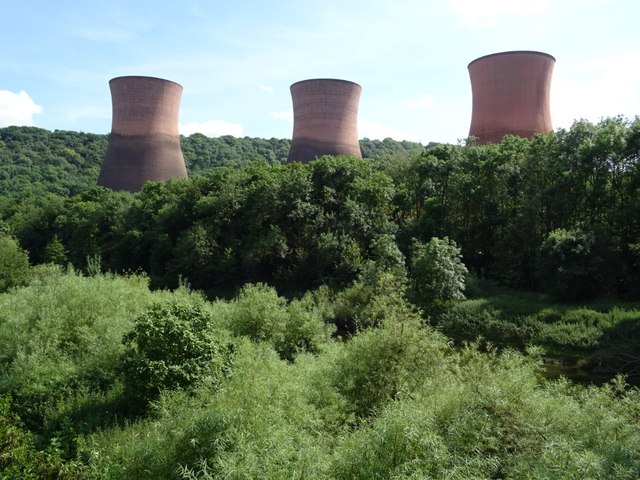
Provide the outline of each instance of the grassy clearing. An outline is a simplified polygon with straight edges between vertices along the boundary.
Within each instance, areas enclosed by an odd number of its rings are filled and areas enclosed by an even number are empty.
[[[640,360],[637,353],[640,349],[640,302],[628,302],[619,300],[601,299],[576,303],[559,303],[540,293],[510,290],[490,285],[483,285],[475,287],[473,297],[456,305],[436,313],[432,317],[432,322],[447,335],[459,343],[478,340],[501,347],[513,347],[522,350],[534,345],[543,348],[550,373],[566,374],[577,380],[601,382],[619,373],[627,374],[630,382],[640,383]]]

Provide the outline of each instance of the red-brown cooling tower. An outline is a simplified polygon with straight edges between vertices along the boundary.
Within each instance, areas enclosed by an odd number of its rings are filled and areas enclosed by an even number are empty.
[[[297,161],[305,163],[323,155],[349,155],[361,157],[357,128],[357,118],[358,106],[361,90],[361,86],[353,82],[335,79],[313,79],[302,81],[292,84],[290,88],[293,102],[294,122],[292,142],[288,158],[288,162]]]
[[[477,138],[477,144],[499,143],[505,134],[512,134],[528,138],[537,133],[547,133],[552,131],[550,112],[550,87],[555,58],[549,54],[531,51],[514,51],[493,54],[481,57],[471,62],[468,67],[471,80],[473,100],[472,117],[469,135]]]
[[[111,92],[113,111],[111,134],[103,165],[97,183],[116,190],[139,191],[147,180],[157,181],[177,177],[188,177],[178,135],[178,117],[182,88],[179,84],[164,79],[140,76],[126,76],[112,79],[109,83]]]

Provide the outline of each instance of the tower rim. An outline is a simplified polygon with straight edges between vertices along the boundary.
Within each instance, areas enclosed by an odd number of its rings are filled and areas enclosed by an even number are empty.
[[[362,89],[361,85],[355,82],[348,80],[333,78],[310,78],[312,79],[307,79],[294,82],[290,87],[291,88],[298,85],[306,83],[321,81],[341,82],[342,83],[351,85],[359,87]]]
[[[114,82],[122,80],[130,80],[137,79],[152,80],[175,85],[183,89],[182,85],[174,81],[158,77],[153,76],[141,75],[122,75],[124,76],[119,76],[112,78],[109,82],[110,86]]]
[[[468,64],[467,68],[471,67],[471,65],[479,61],[492,57],[507,55],[516,54],[523,54],[535,56],[542,56],[551,59],[554,63],[557,59],[552,55],[545,52],[530,50],[513,50],[509,51],[498,52],[482,56],[475,59]]]

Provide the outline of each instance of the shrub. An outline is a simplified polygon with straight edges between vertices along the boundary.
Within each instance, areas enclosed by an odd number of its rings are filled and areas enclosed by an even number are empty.
[[[96,476],[114,479],[243,478],[327,478],[321,474],[326,462],[325,443],[331,440],[323,434],[321,421],[306,397],[306,374],[293,363],[282,361],[266,343],[251,342],[247,339],[238,339],[232,375],[225,379],[218,390],[200,387],[188,396],[185,392],[164,392],[154,406],[154,416],[123,428],[97,432],[83,443],[81,453],[87,460]]]
[[[334,302],[332,318],[336,325],[340,334],[350,335],[364,329],[379,326],[385,321],[397,315],[401,316],[411,308],[408,304],[404,295],[406,287],[402,279],[397,278],[393,273],[381,271],[376,268],[365,268],[361,275],[347,288],[337,294]]]
[[[227,326],[236,336],[246,336],[256,341],[271,340],[275,331],[282,329],[281,325],[285,323],[287,315],[286,300],[278,295],[275,289],[265,284],[247,284],[241,290],[232,304]]]
[[[14,400],[13,407],[29,429],[41,433],[50,425],[62,422],[60,409],[70,412],[65,403],[71,398],[76,398],[108,391],[118,379],[117,362],[123,349],[122,336],[131,328],[134,318],[142,312],[152,296],[145,277],[115,277],[107,275],[86,278],[71,270],[64,274],[56,266],[34,267],[34,278],[28,286],[0,295],[0,394],[10,394]],[[55,435],[50,430],[46,435]]]
[[[48,479],[65,479],[69,480],[87,478],[85,469],[76,463],[63,461],[57,448],[51,448],[46,451],[39,451],[35,447],[32,435],[24,431],[19,418],[11,412],[9,400],[5,397],[0,396],[0,478],[5,479],[35,480]]]
[[[319,353],[324,345],[329,341],[335,328],[331,325],[325,323],[322,310],[316,303],[313,294],[309,293],[299,300],[292,300],[287,307],[287,320],[274,334],[273,346],[283,359],[293,360],[300,352]]]
[[[264,341],[270,344],[280,355],[282,359],[292,360],[300,351],[318,352],[322,344],[327,342],[330,338],[333,328],[325,323],[322,306],[316,304],[313,293],[306,294],[301,300],[294,300],[288,304],[284,298],[279,296],[275,289],[264,284],[247,284],[240,292],[237,298],[230,306],[228,322],[228,328],[236,335],[246,336],[255,341]]]
[[[379,328],[366,330],[351,339],[345,347],[343,354],[336,362],[334,377],[335,388],[346,398],[352,412],[359,417],[365,417],[373,415],[389,401],[408,395],[425,382],[429,372],[439,364],[446,345],[439,336],[427,329],[419,327],[419,318],[406,317],[404,322],[396,324],[386,324]]]
[[[136,319],[132,330],[124,336],[123,343],[128,347],[122,358],[122,367],[124,374],[126,388],[136,397],[146,402],[157,398],[161,391],[168,389],[185,389],[197,383],[207,379],[215,385],[229,372],[233,348],[220,332],[213,329],[213,318],[200,306],[181,301],[174,300],[169,302],[152,304],[145,313]]]
[[[451,240],[446,237],[442,239],[434,237],[425,245],[417,241],[414,243],[411,266],[411,282],[413,293],[418,303],[422,304],[426,307],[433,307],[451,300],[464,299],[465,277],[468,271],[462,261],[459,247]]]
[[[343,437],[336,447],[333,478],[458,478],[554,478],[633,479],[640,473],[640,435],[637,428],[638,390],[629,390],[618,380],[601,388],[578,388],[566,382],[540,383],[537,360],[511,352],[498,355],[469,348],[445,359],[445,368],[436,370],[427,385],[411,396],[387,404],[374,419]]]

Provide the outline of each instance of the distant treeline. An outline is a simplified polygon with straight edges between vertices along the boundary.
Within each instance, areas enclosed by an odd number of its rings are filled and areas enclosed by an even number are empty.
[[[95,186],[108,144],[108,135],[103,135],[60,130],[52,131],[34,127],[0,127],[0,195],[29,192],[40,193],[48,192],[63,195],[74,195]],[[291,141],[287,139],[271,139],[225,136],[211,138],[197,133],[180,138],[187,168],[190,174],[203,173],[214,168],[243,166],[254,160],[264,160],[271,164],[286,163]],[[361,139],[361,149],[364,157],[375,157],[420,151],[425,148],[419,143],[405,141],[399,142],[389,138],[381,140]]]
[[[403,152],[362,159],[327,157],[308,164],[280,164],[256,153],[257,161],[251,162],[252,153],[244,153],[243,167],[210,169],[189,167],[202,174],[183,180],[148,184],[136,195],[92,187],[75,196],[21,192],[19,197],[0,197],[0,229],[13,235],[29,253],[33,264],[51,261],[85,268],[88,258],[100,257],[103,268],[118,272],[143,270],[150,275],[154,286],[176,286],[181,278],[196,288],[213,292],[238,289],[247,282],[265,281],[283,291],[300,291],[326,284],[342,287],[362,272],[368,261],[384,261],[402,255],[408,267],[416,244],[435,237],[452,239],[461,247],[465,264],[478,275],[509,286],[545,289],[562,298],[588,298],[604,295],[634,297],[640,290],[640,119],[612,118],[595,125],[581,120],[568,129],[530,139],[507,137],[501,144],[480,146],[435,145],[408,156],[398,142],[379,141],[378,146]],[[29,151],[52,150],[68,157],[67,166],[85,159],[71,148],[91,151],[90,143],[62,141],[67,134],[73,139],[106,139],[101,137],[28,129],[4,129],[4,154],[34,164],[38,162],[27,154],[14,151],[8,132],[48,135],[53,139],[32,144]],[[185,155],[203,165],[215,166],[203,150],[206,145],[250,145],[269,144],[267,140],[219,138],[211,139],[196,135],[185,139]],[[71,171],[50,166],[51,180]],[[285,141],[274,141],[285,155]]]

